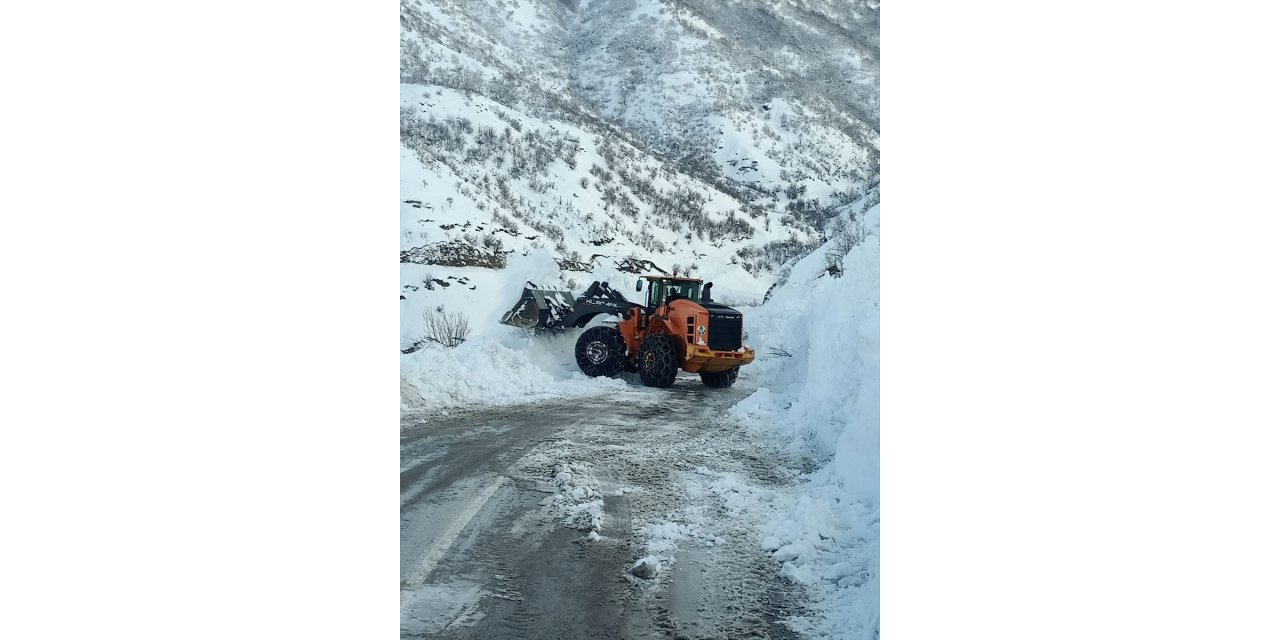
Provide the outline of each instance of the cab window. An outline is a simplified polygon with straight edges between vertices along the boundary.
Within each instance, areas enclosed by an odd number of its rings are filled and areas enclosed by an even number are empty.
[[[666,303],[673,297],[679,295],[694,300],[698,300],[701,284],[696,282],[655,281],[651,283],[649,291],[648,306],[656,307]]]

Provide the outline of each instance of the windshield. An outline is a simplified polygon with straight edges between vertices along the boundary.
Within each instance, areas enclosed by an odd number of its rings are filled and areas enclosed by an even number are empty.
[[[676,296],[682,296],[696,301],[700,297],[701,282],[690,282],[661,280],[650,283],[648,306],[658,306],[665,303]]]

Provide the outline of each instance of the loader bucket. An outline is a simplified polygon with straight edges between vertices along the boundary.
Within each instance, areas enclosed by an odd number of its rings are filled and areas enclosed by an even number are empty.
[[[532,283],[527,283],[519,300],[512,309],[502,316],[501,323],[525,329],[542,328],[548,329],[563,328],[561,321],[573,307],[574,302],[570,292],[547,288],[539,288]]]

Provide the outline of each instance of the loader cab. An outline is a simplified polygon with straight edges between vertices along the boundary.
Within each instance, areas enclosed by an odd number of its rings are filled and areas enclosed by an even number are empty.
[[[659,277],[647,276],[637,281],[637,291],[642,290],[644,281],[648,281],[649,287],[646,298],[645,305],[653,310],[671,301],[682,297],[696,302],[700,299],[703,281],[701,279],[677,277]]]

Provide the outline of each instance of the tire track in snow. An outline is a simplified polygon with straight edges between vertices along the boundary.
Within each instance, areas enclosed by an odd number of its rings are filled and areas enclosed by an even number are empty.
[[[449,525],[444,529],[423,554],[414,568],[402,583],[403,588],[414,588],[423,584],[426,578],[442,559],[457,537],[495,493],[510,480],[507,476],[501,476],[496,482],[484,488],[468,502]]]

